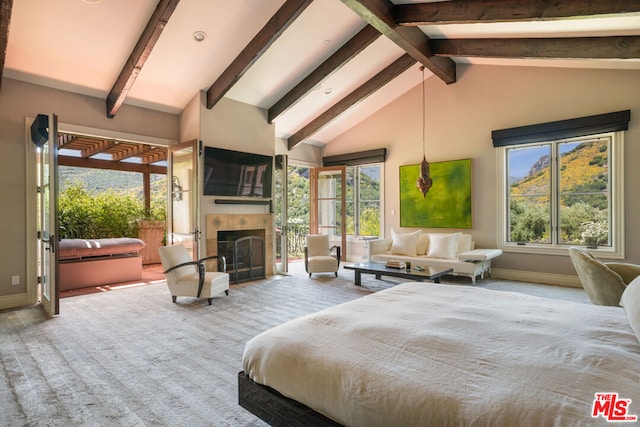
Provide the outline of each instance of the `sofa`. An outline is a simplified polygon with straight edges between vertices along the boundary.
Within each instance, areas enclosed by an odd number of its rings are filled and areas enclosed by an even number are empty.
[[[376,239],[368,241],[368,260],[372,262],[384,262],[391,261],[410,262],[412,267],[419,266],[425,268],[431,267],[436,268],[453,269],[453,275],[458,275],[470,277],[474,285],[477,277],[484,278],[485,273],[490,275],[491,269],[491,260],[503,254],[500,249],[475,249],[475,245],[470,234],[462,233],[427,233],[420,230],[409,233],[399,233],[392,229],[390,238]]]

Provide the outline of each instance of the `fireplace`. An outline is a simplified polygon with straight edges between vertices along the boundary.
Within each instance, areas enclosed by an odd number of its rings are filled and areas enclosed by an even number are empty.
[[[244,272],[237,277],[238,281],[253,280],[257,279],[256,272],[263,277],[273,276],[275,267],[274,251],[273,214],[207,214],[206,219],[206,256],[218,255],[220,250],[229,251],[224,253],[228,264],[233,263],[233,254],[229,242],[234,242],[247,237],[255,237],[259,239],[246,239],[239,243],[243,245],[240,249],[243,260],[236,258],[238,262],[247,265],[247,254],[253,253],[253,260],[261,255],[262,272],[256,269],[251,270],[251,278],[244,278]],[[237,282],[235,277],[231,277],[231,282]],[[220,242],[227,242],[221,247]]]
[[[230,280],[237,283],[265,278],[265,247],[264,230],[241,230],[237,231],[218,231],[218,256],[224,255],[226,261],[227,271],[230,275]]]

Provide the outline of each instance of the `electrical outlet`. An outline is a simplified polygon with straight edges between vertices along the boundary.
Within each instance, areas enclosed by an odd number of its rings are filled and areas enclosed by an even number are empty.
[[[11,280],[11,284],[14,285],[19,285],[20,283],[20,276],[15,275],[17,276],[12,276]]]

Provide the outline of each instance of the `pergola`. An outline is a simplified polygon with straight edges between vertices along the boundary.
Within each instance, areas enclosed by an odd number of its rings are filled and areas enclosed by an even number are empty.
[[[155,146],[131,142],[69,134],[58,134],[58,149],[65,149],[77,151],[80,156],[58,155],[58,164],[64,166],[70,166],[86,168],[103,169],[141,173],[143,177],[144,203],[146,213],[150,211],[151,201],[150,178],[151,174],[167,175],[167,167],[155,163],[167,160],[167,147]],[[106,158],[93,158],[101,153]]]

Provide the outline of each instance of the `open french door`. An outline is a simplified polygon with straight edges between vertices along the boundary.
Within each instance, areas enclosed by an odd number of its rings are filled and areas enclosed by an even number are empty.
[[[341,248],[341,257],[344,261],[347,257],[346,234],[346,168],[342,166],[311,168],[311,179],[310,183],[311,193],[310,234],[329,234],[332,244],[338,244]]]
[[[199,224],[199,197],[198,182],[199,144],[197,140],[187,142],[170,147],[167,179],[170,187],[170,198],[169,202],[167,244],[183,244],[191,254],[194,260],[199,258],[200,229]]]
[[[59,314],[59,294],[57,285],[58,269],[58,230],[57,205],[57,116],[51,113],[48,117],[47,127],[48,139],[43,145],[36,148],[37,166],[37,218],[38,230],[37,234],[38,242],[38,280],[40,284],[40,301],[49,315],[54,316]]]

